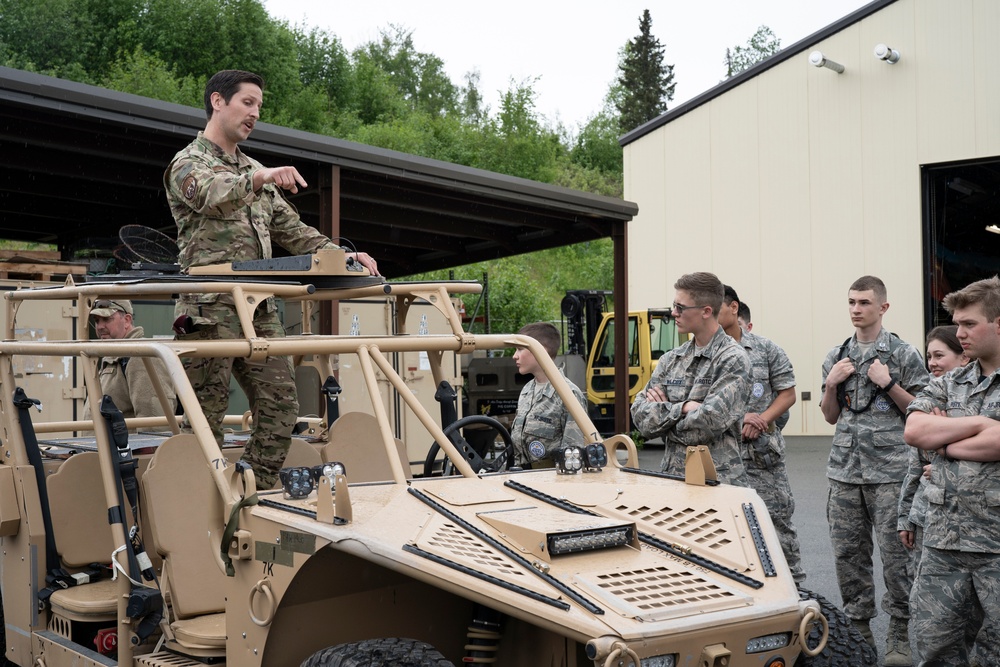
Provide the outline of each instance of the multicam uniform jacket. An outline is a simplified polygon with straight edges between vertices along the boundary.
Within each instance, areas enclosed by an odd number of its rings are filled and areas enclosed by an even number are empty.
[[[953,460],[940,456],[931,456],[931,476],[924,491],[928,505],[924,528],[924,545],[943,550],[1000,554],[1000,462],[978,462]],[[909,404],[908,412],[918,411],[929,413],[936,407],[953,417],[980,415],[1000,421],[1000,370],[980,380],[981,369],[978,360],[935,379]]]
[[[514,445],[520,459],[532,462],[549,458],[554,450],[567,445],[582,444],[584,440],[583,433],[571,416],[550,382],[538,383],[533,379],[524,385],[519,396],[517,411],[511,430]],[[582,391],[573,383],[566,380],[579,404],[586,409],[586,403]]]
[[[720,326],[705,348],[698,350],[692,339],[661,357],[647,385],[636,397],[631,410],[633,423],[647,438],[664,437],[665,449],[661,470],[671,474],[684,475],[687,446],[709,446],[721,482],[748,486],[740,449],[742,419],[745,414],[750,362],[742,348]],[[669,399],[665,402],[648,401],[646,392],[649,388],[660,385]],[[686,414],[681,411],[686,401],[702,402],[700,407]]]
[[[827,469],[828,478],[848,484],[877,484],[902,481],[906,473],[909,450],[903,439],[903,417],[893,401],[867,377],[867,372],[876,357],[889,368],[890,375],[906,390],[914,395],[927,384],[928,376],[921,354],[911,345],[902,341],[883,328],[879,333],[872,347],[865,353],[858,344],[856,335],[849,340],[842,356],[851,358],[857,371],[843,382],[851,407],[861,411],[867,404],[869,409],[856,413],[843,406],[837,422]],[[829,373],[840,355],[841,346],[837,346],[828,353],[822,368],[823,391]]]
[[[273,184],[264,185],[258,193],[253,190],[253,175],[264,166],[237,149],[235,156],[230,156],[199,132],[197,138],[174,156],[163,177],[171,212],[178,228],[179,261],[182,271],[194,266],[272,257],[272,242],[295,254],[307,254],[322,248],[337,247],[332,241],[300,220],[298,213]],[[187,304],[207,304],[221,300],[218,294],[181,295],[181,301]],[[267,311],[274,311],[273,299],[268,301]],[[185,311],[197,319],[190,306]]]

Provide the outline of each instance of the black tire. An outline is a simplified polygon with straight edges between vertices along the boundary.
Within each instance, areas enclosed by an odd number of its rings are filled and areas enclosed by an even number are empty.
[[[301,663],[301,667],[454,667],[453,663],[447,660],[430,644],[416,640],[401,638],[379,638],[353,643],[343,644],[318,651]]]
[[[821,653],[811,658],[801,653],[794,667],[877,667],[878,663],[877,653],[867,642],[843,611],[825,598],[810,591],[799,589],[800,600],[814,599],[818,602],[822,613],[827,619],[829,627],[829,638],[826,646]],[[815,647],[820,642],[822,627],[814,624],[808,636],[808,646]]]

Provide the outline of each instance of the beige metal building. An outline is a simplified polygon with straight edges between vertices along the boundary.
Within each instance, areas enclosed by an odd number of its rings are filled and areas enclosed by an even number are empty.
[[[714,271],[752,307],[755,331],[776,340],[788,353],[796,369],[799,395],[787,433],[831,434],[819,410],[821,363],[826,353],[853,333],[845,302],[849,285],[860,276],[874,273],[887,283],[890,306],[883,323],[920,349],[926,329],[947,319],[939,304],[942,294],[1000,270],[1000,238],[986,228],[1000,220],[1000,73],[995,43],[1000,30],[1000,3],[995,0],[878,0],[624,136],[625,198],[640,205],[628,233],[630,309],[669,305],[676,276],[696,270]]]

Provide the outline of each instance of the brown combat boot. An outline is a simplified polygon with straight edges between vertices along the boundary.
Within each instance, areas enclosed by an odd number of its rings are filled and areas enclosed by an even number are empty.
[[[912,667],[913,663],[908,633],[908,620],[891,616],[887,636],[884,663],[885,667]]]
[[[874,637],[870,628],[870,621],[867,619],[852,619],[852,624],[872,648],[874,650],[876,647]]]

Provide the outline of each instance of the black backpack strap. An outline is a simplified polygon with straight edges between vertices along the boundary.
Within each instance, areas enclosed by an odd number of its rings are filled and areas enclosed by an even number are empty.
[[[877,387],[871,394],[869,400],[865,406],[860,408],[855,408],[851,406],[851,402],[845,387],[846,382],[841,382],[837,388],[837,396],[838,404],[842,409],[846,409],[853,413],[858,414],[868,411],[880,392],[885,395],[891,406],[900,416],[905,418],[905,414],[893,400],[883,391],[881,387]],[[890,343],[888,353],[890,358],[895,351],[902,344],[902,340],[895,334],[890,332]],[[852,339],[852,337],[848,337],[840,347],[837,358],[838,363],[845,356],[847,347]],[[881,358],[876,349],[876,354]]]

